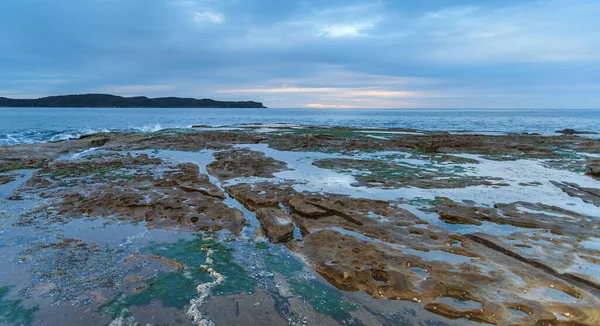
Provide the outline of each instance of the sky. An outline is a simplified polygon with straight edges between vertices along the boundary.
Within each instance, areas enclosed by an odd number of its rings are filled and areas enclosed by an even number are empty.
[[[0,5],[0,96],[26,98],[63,94],[108,93],[126,96],[178,96],[224,100],[256,100],[275,108],[518,108],[567,109],[600,108],[600,1],[594,0],[298,0],[1,0]]]

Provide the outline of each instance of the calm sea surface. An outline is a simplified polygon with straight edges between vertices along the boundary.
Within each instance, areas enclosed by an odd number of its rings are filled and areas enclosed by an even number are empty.
[[[226,127],[233,127],[248,123],[338,126],[396,128],[411,128],[425,130],[438,130],[484,132],[536,132],[549,135],[560,129],[568,128],[600,132],[600,110],[452,110],[422,109],[418,110],[394,109],[377,110],[371,109],[119,109],[113,108],[101,109],[79,108],[0,108],[0,145],[62,140],[76,138],[83,134],[104,131],[153,131],[165,128],[188,127],[197,124]]]

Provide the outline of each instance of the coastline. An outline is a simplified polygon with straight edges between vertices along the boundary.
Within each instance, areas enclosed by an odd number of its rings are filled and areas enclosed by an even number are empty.
[[[266,108],[262,103],[251,101],[218,101],[205,98],[201,99],[176,97],[167,97],[149,98],[144,96],[126,97],[107,94],[78,94],[76,95],[68,95],[50,96],[33,99],[17,99],[0,97],[0,107],[21,108],[69,108],[73,107],[88,108]]]
[[[600,234],[596,217],[600,207],[599,175],[600,141],[572,135],[548,136],[529,134],[475,135],[404,129],[333,128],[302,126],[249,125],[242,129],[193,128],[131,133],[110,132],[85,135],[75,140],[0,147],[0,196],[4,209],[2,248],[15,259],[26,261],[37,266],[31,278],[9,278],[21,291],[23,303],[44,302],[33,315],[49,316],[56,300],[76,302],[75,307],[94,307],[90,320],[133,320],[145,323],[152,314],[148,308],[185,317],[190,299],[197,299],[193,311],[210,320],[231,323],[237,319],[226,307],[243,307],[270,313],[272,325],[307,320],[324,324],[386,322],[435,320],[445,324],[476,322],[509,323],[557,322],[559,317],[569,322],[592,325],[598,317],[600,283]],[[25,251],[9,250],[28,230],[35,230],[32,244]],[[71,265],[53,265],[51,258],[59,254],[76,258]],[[160,290],[185,289],[185,300],[173,298]],[[392,311],[416,310],[416,314],[392,317]],[[98,280],[118,279],[110,284],[85,282],[91,276]],[[10,265],[19,274],[29,265]],[[103,264],[115,266],[103,271]]]

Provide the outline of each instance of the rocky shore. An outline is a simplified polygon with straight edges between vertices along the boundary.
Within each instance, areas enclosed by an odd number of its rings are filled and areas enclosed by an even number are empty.
[[[199,127],[186,129],[171,129],[150,133],[99,133],[68,141],[0,147],[0,252],[10,265],[0,283],[0,324],[61,324],[83,318],[90,324],[232,324],[305,325],[462,325],[472,323],[507,325],[600,325],[600,141],[564,131],[561,136],[452,134],[396,129],[360,129],[283,126],[249,126],[233,130]],[[70,313],[59,318],[56,307],[68,306]]]

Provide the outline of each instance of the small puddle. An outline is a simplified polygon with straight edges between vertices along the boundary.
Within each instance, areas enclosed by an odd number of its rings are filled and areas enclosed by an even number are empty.
[[[543,298],[549,301],[565,303],[574,303],[578,302],[579,299],[572,296],[560,290],[553,288],[548,287],[543,289],[542,294]]]
[[[388,222],[390,222],[391,221],[387,218],[381,215],[375,213],[371,211],[369,211],[367,217],[368,217],[377,221],[381,223]]]
[[[508,270],[504,270],[503,274],[512,281],[515,282],[516,286],[519,287],[525,287],[527,284],[523,279],[522,277]]]
[[[512,313],[512,314],[521,317],[525,317],[529,315],[523,311],[518,309],[508,308],[508,311]]]
[[[473,261],[475,258],[454,254],[443,251],[437,250],[426,251],[422,251],[406,248],[402,250],[409,254],[415,255],[429,261],[441,261],[453,264],[460,264]]]
[[[458,310],[464,311],[471,310],[479,310],[483,308],[482,304],[476,301],[470,300],[462,300],[454,298],[448,297],[443,297],[437,300],[440,303],[452,306],[453,307]]]
[[[410,270],[421,277],[421,278],[426,279],[428,276],[428,272],[422,268],[418,267],[409,267],[409,271]]]
[[[580,242],[580,243],[584,248],[589,249],[596,250],[600,251],[600,238],[589,238],[588,240]]]

